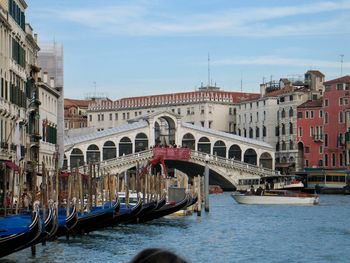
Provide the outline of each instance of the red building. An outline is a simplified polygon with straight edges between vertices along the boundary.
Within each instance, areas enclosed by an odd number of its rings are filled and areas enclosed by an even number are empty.
[[[325,90],[323,99],[324,115],[324,168],[345,168],[347,162],[346,159],[345,136],[346,131],[346,111],[350,106],[350,76],[345,76],[340,78],[325,82]]]
[[[323,167],[323,138],[324,140],[323,131],[323,111],[322,106],[323,102],[322,98],[315,100],[310,100],[302,104],[297,107],[297,140],[300,160],[299,161],[300,167],[309,168]]]

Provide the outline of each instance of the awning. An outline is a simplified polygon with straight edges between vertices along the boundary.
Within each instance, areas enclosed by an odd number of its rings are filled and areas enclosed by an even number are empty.
[[[14,163],[10,161],[4,161],[7,167],[12,170],[19,171],[19,166]]]

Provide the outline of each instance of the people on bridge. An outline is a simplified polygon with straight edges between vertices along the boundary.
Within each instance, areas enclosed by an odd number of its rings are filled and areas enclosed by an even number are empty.
[[[263,195],[263,188],[260,186],[259,186],[256,191],[256,195],[260,195],[258,196]]]

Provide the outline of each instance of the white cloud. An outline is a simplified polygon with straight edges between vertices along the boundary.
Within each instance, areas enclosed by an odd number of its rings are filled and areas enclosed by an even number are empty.
[[[292,58],[276,56],[254,56],[256,57],[236,58],[218,60],[214,60],[212,63],[215,65],[251,65],[274,66],[287,66],[291,67],[324,68],[340,68],[340,61],[336,61],[318,60],[310,59]],[[346,62],[342,64],[344,69],[350,69],[350,63]]]
[[[202,13],[182,14],[173,10],[169,11],[164,11],[164,6],[158,7],[154,5],[150,6],[142,2],[124,5],[115,5],[107,7],[83,8],[60,10],[54,11],[54,14],[63,20],[68,20],[99,31],[110,34],[123,35],[144,35],[148,36],[171,35],[219,35],[242,36],[271,36],[317,34],[333,34],[350,33],[350,20],[349,16],[350,4],[350,0],[338,2],[332,1],[324,1],[295,6],[285,6],[264,8],[246,8],[222,10],[210,10],[209,13]],[[336,11],[339,13],[335,16],[331,18],[323,19],[323,14]],[[289,22],[283,21],[283,18],[296,18]],[[316,20],[315,16],[310,22],[310,16],[314,14],[319,14]],[[340,12],[347,12],[341,16]]]

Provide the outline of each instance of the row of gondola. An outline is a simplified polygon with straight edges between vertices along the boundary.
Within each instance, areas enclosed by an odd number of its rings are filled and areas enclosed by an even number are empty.
[[[191,206],[197,202],[197,197],[186,193],[183,199],[177,202],[166,202],[166,198],[143,203],[141,198],[138,198],[136,203],[130,204],[120,203],[118,198],[112,203],[108,202],[101,206],[94,207],[88,212],[83,213],[78,212],[74,203],[68,212],[65,208],[56,208],[55,204],[51,203],[44,218],[43,212],[40,208],[38,203],[34,203],[33,212],[25,212],[18,215],[13,215],[4,217],[0,217],[0,258],[26,248],[54,239],[61,236],[77,235],[82,234],[123,223],[140,223],[150,221],[173,213]]]

